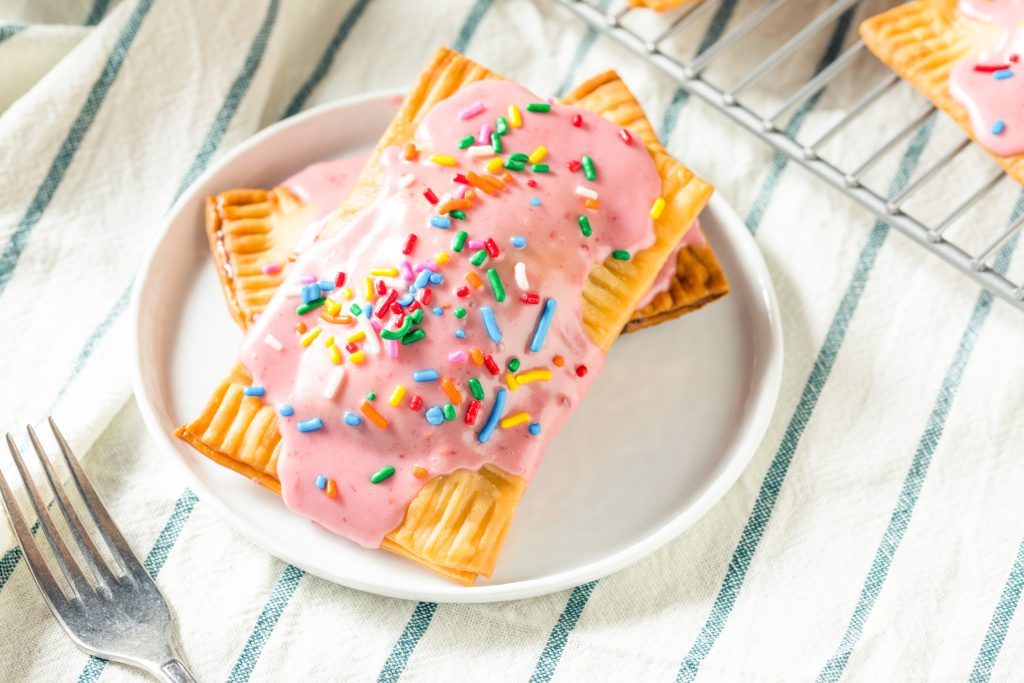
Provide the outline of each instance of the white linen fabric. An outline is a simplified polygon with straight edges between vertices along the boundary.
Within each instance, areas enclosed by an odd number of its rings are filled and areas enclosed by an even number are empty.
[[[1016,609],[1024,579],[1024,465],[1021,461],[1024,315],[988,294],[761,144],[610,40],[596,35],[557,3],[538,0],[235,0],[5,0],[0,5],[0,354],[0,417],[11,432],[55,414],[122,527],[175,608],[183,654],[203,681],[418,680],[1019,680],[1024,664],[1024,619]],[[771,426],[751,465],[728,494],[697,525],[656,554],[606,579],[546,597],[503,604],[460,606],[393,600],[346,589],[304,574],[249,544],[189,493],[147,435],[133,400],[125,357],[130,344],[126,303],[138,262],[174,198],[216,157],[280,117],[337,98],[410,83],[438,44],[447,44],[545,94],[611,66],[622,72],[674,154],[701,171],[742,214],[766,256],[780,295],[786,347],[783,389]],[[81,655],[51,617],[16,549],[9,543],[0,563],[0,681],[143,680],[142,674]],[[864,0],[852,14],[772,72],[777,87],[754,95],[777,100],[812,73],[824,53],[855,42],[857,21],[889,5],[888,0]],[[954,126],[938,116],[871,172],[872,181],[895,192],[949,148]],[[866,111],[871,130],[844,131],[830,148],[834,156],[852,160],[899,128],[891,106]],[[837,84],[803,108],[793,126],[822,131],[859,97],[853,86]],[[699,26],[705,42],[749,16],[763,0],[724,0]],[[1005,182],[968,223],[1007,223],[1019,187]],[[980,158],[947,172],[926,191],[925,199],[965,191],[982,167]],[[782,27],[795,25],[828,0],[791,0],[772,18]],[[746,41],[709,78],[756,65],[759,45]],[[1017,272],[1024,266],[1010,242],[999,264]],[[921,100],[903,85],[897,101],[914,108]],[[883,68],[866,62],[862,87]]]

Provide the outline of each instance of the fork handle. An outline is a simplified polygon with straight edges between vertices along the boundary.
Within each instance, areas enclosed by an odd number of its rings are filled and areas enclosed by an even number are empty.
[[[176,657],[172,658],[160,665],[155,672],[158,676],[168,683],[198,683],[182,661]]]

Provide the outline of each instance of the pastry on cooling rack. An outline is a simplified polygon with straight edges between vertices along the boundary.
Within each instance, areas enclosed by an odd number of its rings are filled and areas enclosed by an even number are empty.
[[[269,302],[246,298],[260,316],[240,318],[249,328],[236,365],[197,418],[174,432],[202,453],[281,494],[286,506],[332,531],[365,546],[390,550],[464,585],[491,573],[516,507],[547,446],[599,373],[606,353],[686,235],[713,188],[665,152],[631,93],[613,72],[591,79],[560,103],[546,102],[456,53],[441,48],[422,75],[378,145],[345,202],[330,217],[316,239],[283,273]],[[714,298],[727,287],[710,249],[691,234],[692,247],[708,250],[699,267],[716,277],[702,279],[699,296]],[[220,218],[222,231],[237,227]]]
[[[870,50],[957,122],[969,136],[986,149],[1016,181],[1024,183],[1024,75],[1021,65],[1019,33],[1024,16],[1024,3],[1007,0],[915,0],[871,18],[861,24],[860,32]]]

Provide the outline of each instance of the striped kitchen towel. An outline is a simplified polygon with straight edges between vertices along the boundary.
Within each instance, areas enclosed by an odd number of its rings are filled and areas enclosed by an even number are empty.
[[[111,509],[176,611],[183,652],[203,681],[380,680],[647,681],[1019,680],[1024,669],[1024,618],[1017,609],[1024,580],[1024,466],[1021,462],[1024,316],[977,287],[736,127],[630,53],[585,26],[559,4],[542,0],[235,0],[0,0],[0,354],[4,384],[0,412],[9,430],[55,413],[85,462]],[[786,349],[783,388],[773,422],[751,465],[726,497],[694,527],[656,554],[612,576],[553,595],[498,605],[440,605],[383,598],[329,584],[267,555],[233,532],[180,482],[146,434],[132,397],[124,358],[130,343],[125,310],[137,263],[174,198],[218,156],[273,121],[332,99],[410,83],[437,44],[447,44],[543,93],[558,93],[582,77],[613,66],[622,73],[650,113],[668,147],[706,175],[741,213],[767,258],[781,300]],[[15,548],[0,556],[0,681],[144,680],[140,673],[80,654],[50,616]],[[787,93],[855,41],[856,21],[893,3],[862,0],[770,76]],[[949,149],[953,127],[934,116],[873,170],[883,190],[896,194]],[[797,26],[830,0],[704,0],[711,4],[692,43],[701,50],[771,1],[780,30]],[[788,126],[794,131],[822,131],[859,97],[853,85],[838,83],[799,107]],[[1005,182],[973,220],[1006,224],[1024,210],[1019,188]],[[759,45],[747,40],[707,78],[734,78],[758,63]],[[872,141],[860,130],[840,134],[833,145],[839,158],[859,160]],[[878,141],[898,130],[891,105],[864,112]],[[931,195],[960,192],[973,181],[959,172],[936,180]],[[1024,265],[1013,240],[1000,251],[997,266],[1020,274]],[[906,88],[896,94],[898,106],[915,107],[921,100]],[[884,71],[866,59],[861,87]],[[782,101],[769,87],[750,96]]]

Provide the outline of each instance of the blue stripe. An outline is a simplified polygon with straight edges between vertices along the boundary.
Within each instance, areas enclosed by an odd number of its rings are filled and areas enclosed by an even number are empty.
[[[494,0],[477,0],[464,22],[451,48],[460,54],[465,52],[472,38],[475,34],[482,20],[492,5]]]
[[[0,26],[0,43],[1,43],[28,28],[28,24],[20,23],[13,23]]]
[[[4,554],[0,559],[0,590],[2,590],[10,578],[17,567],[18,567],[23,556],[20,547],[16,546]]]
[[[562,97],[567,93],[572,85],[578,70],[599,34],[597,29],[587,24],[587,29],[578,46],[571,60],[565,77],[556,92],[557,97]],[[606,11],[610,3],[610,0],[599,0],[595,7],[602,12]]]
[[[93,85],[84,104],[51,164],[44,180],[0,255],[0,295],[4,291],[11,278],[32,231],[39,222],[55,194],[81,143],[96,117],[105,98],[117,76],[128,52],[155,0],[140,0],[124,26],[100,75]]]
[[[969,678],[970,683],[985,683],[990,680],[991,674],[1003,646],[1009,625],[1019,603],[1024,583],[1024,540],[1018,547],[1017,554],[995,610],[992,616],[981,647]]]
[[[255,625],[243,650],[233,667],[227,681],[231,683],[243,683],[249,679],[265,644],[270,637],[285,608],[305,574],[301,569],[288,565],[277,582]]]
[[[864,627],[883,588],[894,557],[907,530],[930,467],[932,459],[944,432],[944,427],[968,362],[982,327],[992,307],[994,297],[987,289],[979,295],[951,362],[946,371],[938,394],[902,486],[897,502],[862,587],[858,601],[837,650],[824,666],[818,677],[819,683],[839,681],[852,653],[863,633]],[[1001,274],[1007,270],[1016,242],[1016,238],[1000,249],[993,268]],[[1015,222],[1024,210],[1024,195],[1021,195],[1014,210],[1011,222]]]
[[[875,264],[877,256],[889,232],[889,225],[877,220],[860,255],[854,272],[832,321],[783,438],[766,474],[707,620],[688,653],[681,663],[676,679],[679,683],[693,681],[704,659],[711,650],[726,625],[759,543],[767,527],[790,464],[833,367],[846,333]],[[898,171],[890,187],[890,196],[900,191],[908,182],[931,135],[936,119],[933,115],[916,133],[900,162]]]
[[[100,22],[108,10],[109,4],[109,0],[95,0],[94,4],[84,23],[87,26],[95,26]]]
[[[547,683],[553,677],[562,656],[570,634],[574,629],[598,582],[596,580],[579,586],[572,590],[565,607],[552,629],[544,648],[536,664],[529,683]]]
[[[399,679],[406,667],[409,659],[431,622],[438,605],[432,602],[420,602],[416,606],[403,631],[388,657],[377,678],[378,683],[396,683]]]
[[[338,27],[328,46],[308,79],[304,82],[287,107],[282,118],[286,118],[301,111],[312,93],[329,71],[337,54],[356,23],[362,15],[370,0],[358,0],[355,4],[347,13]]]

